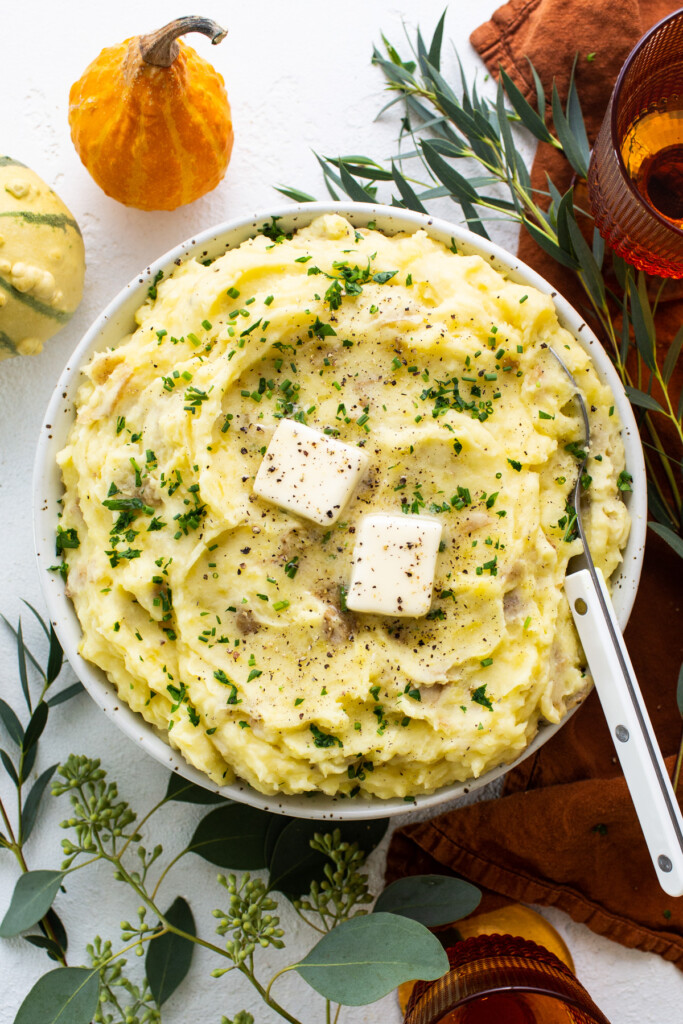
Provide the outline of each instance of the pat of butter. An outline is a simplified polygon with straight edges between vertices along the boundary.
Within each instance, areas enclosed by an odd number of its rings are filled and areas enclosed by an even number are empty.
[[[350,610],[367,613],[417,617],[425,615],[429,611],[442,525],[434,519],[411,515],[370,514],[362,517],[354,550],[351,580],[345,603]]]
[[[282,418],[274,433],[255,478],[254,493],[284,509],[291,511],[322,525],[334,523],[349,500],[369,462],[367,455],[360,449],[332,438],[296,421]]]

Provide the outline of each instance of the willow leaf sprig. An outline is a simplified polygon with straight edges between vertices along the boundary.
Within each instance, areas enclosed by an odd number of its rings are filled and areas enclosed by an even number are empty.
[[[573,70],[564,107],[554,83],[549,101],[536,69],[530,64],[537,102],[533,107],[501,67],[494,100],[479,95],[475,82],[470,86],[460,64],[460,81],[456,88],[441,73],[445,13],[427,46],[418,27],[410,59],[403,59],[396,48],[383,36],[384,52],[374,48],[373,63],[383,71],[392,98],[379,113],[402,103],[398,154],[385,162],[359,154],[333,158],[317,156],[329,194],[336,201],[342,194],[357,202],[376,202],[379,188],[391,187],[391,205],[426,213],[431,201],[448,197],[458,206],[469,229],[488,239],[487,223],[501,219],[517,223],[556,262],[575,274],[582,287],[593,326],[606,345],[635,411],[641,432],[648,475],[648,496],[652,528],[683,558],[681,499],[681,450],[683,446],[683,394],[676,402],[670,386],[683,344],[683,327],[678,332],[662,361],[658,352],[655,318],[662,286],[652,299],[653,282],[612,253],[606,260],[605,243],[595,228],[590,228],[590,215],[578,205],[573,186],[561,193],[549,177],[545,192],[535,190],[516,140],[522,131],[562,152],[578,179],[586,178],[590,149]],[[296,201],[312,201],[312,195],[284,186],[278,190]],[[668,451],[661,438],[663,424],[672,436],[678,452]],[[630,480],[623,476],[620,487],[630,490]],[[589,225],[587,241],[579,222]]]
[[[19,678],[27,716],[26,724],[22,722],[23,712],[17,713],[7,701],[0,697],[0,716],[6,741],[0,749],[0,759],[7,775],[16,792],[15,811],[13,815],[0,798],[0,816],[2,823],[0,847],[14,854],[22,873],[21,881],[28,898],[33,887],[25,881],[38,872],[30,873],[26,856],[26,846],[37,822],[42,800],[58,765],[53,764],[42,771],[34,781],[30,781],[39,751],[39,743],[52,709],[75,696],[83,690],[81,682],[74,682],[53,694],[52,687],[60,676],[63,666],[62,648],[52,626],[48,627],[37,611],[27,604],[45,634],[48,646],[43,665],[25,642],[21,619],[15,628],[2,616],[3,620],[16,639]],[[44,949],[52,960],[66,966],[67,935],[59,916],[49,907],[31,923],[38,925],[41,934],[25,934],[25,939],[33,945]],[[6,935],[4,922],[0,927],[0,936]]]

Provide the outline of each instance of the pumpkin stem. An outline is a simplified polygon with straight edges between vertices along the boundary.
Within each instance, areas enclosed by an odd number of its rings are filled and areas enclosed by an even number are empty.
[[[177,18],[157,31],[139,37],[140,51],[144,62],[161,67],[169,67],[179,54],[179,47],[176,41],[179,36],[191,32],[199,32],[210,38],[213,44],[217,44],[225,38],[228,32],[211,19],[194,16]]]

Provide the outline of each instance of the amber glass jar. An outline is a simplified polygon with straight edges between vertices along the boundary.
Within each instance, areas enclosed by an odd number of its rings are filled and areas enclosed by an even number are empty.
[[[406,1009],[405,1024],[610,1024],[569,969],[557,956],[535,942],[515,936],[488,934],[465,939],[447,950],[451,971],[436,982],[416,982]]]

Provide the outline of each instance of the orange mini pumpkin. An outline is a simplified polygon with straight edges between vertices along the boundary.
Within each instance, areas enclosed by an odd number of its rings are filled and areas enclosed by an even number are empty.
[[[207,35],[216,45],[227,33],[210,19],[187,17],[175,20],[156,32],[126,40],[117,46],[104,49],[70,90],[69,120],[73,142],[85,167],[107,195],[127,205],[146,210],[170,210],[191,202],[215,188],[224,175],[230,159],[234,135],[230,109],[222,75],[177,36],[194,31]]]

